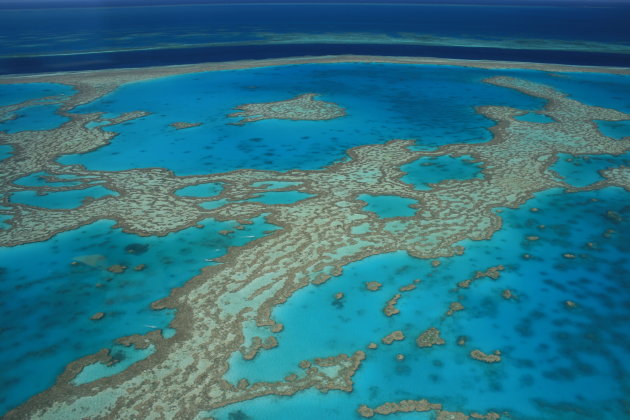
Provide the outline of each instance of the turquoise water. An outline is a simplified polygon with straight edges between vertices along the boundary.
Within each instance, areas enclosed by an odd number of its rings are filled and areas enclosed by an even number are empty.
[[[222,184],[218,183],[205,183],[186,187],[175,191],[176,195],[184,196],[201,197],[209,197],[219,195],[223,189]]]
[[[615,187],[586,193],[566,194],[561,189],[540,193],[519,209],[502,209],[503,228],[488,241],[465,241],[466,252],[461,256],[441,259],[439,268],[400,252],[372,256],[345,266],[343,273],[324,284],[301,289],[284,304],[275,308],[271,317],[286,326],[278,335],[279,347],[261,352],[253,361],[245,361],[238,351],[231,356],[227,380],[274,381],[296,372],[299,361],[365,349],[368,356],[356,374],[354,393],[306,391],[293,397],[266,397],[232,405],[211,413],[219,419],[249,418],[353,419],[359,404],[426,398],[444,404],[445,410],[510,411],[515,418],[561,420],[624,417],[622,400],[630,388],[627,355],[630,343],[625,330],[630,313],[625,299],[630,275],[627,240],[630,220],[628,193]],[[373,64],[313,64],[185,75],[129,84],[96,101],[78,108],[76,112],[105,112],[103,119],[141,109],[152,115],[104,129],[120,133],[110,144],[84,155],[62,156],[58,162],[109,171],[141,167],[165,167],[180,175],[216,173],[245,168],[271,169],[277,171],[317,169],[345,158],[348,148],[402,137],[416,140],[415,149],[430,150],[446,144],[489,141],[493,122],[474,112],[479,105],[506,105],[530,112],[517,119],[544,124],[543,101],[509,89],[481,83],[485,77],[506,74],[547,83],[586,103],[630,111],[629,78],[611,75],[554,74],[530,71],[494,71],[452,67]],[[162,237],[138,237],[113,229],[114,221],[103,220],[39,243],[3,248],[0,266],[0,358],[6,362],[0,377],[0,414],[50,386],[67,363],[106,347],[121,360],[112,366],[92,365],[74,380],[79,384],[121,371],[149,353],[113,344],[116,337],[162,329],[166,338],[176,333],[167,327],[175,313],[150,310],[149,304],[169,293],[234,246],[240,246],[276,228],[261,216],[239,231],[235,222],[202,221],[203,229],[194,227]],[[326,122],[265,120],[236,127],[227,116],[239,104],[285,100],[310,91],[347,109],[347,116]],[[466,157],[422,158],[403,166],[402,180],[423,191],[444,180],[482,178],[481,165]],[[569,184],[580,188],[601,180],[598,170],[628,164],[629,154],[621,155],[574,156],[561,154],[553,169]],[[112,193],[100,185],[39,196],[33,191],[13,192],[9,201],[58,209],[78,207],[83,199]],[[262,181],[251,184],[261,194],[245,201],[287,206],[312,197],[298,182]],[[362,195],[366,210],[385,218],[413,216],[421,202],[392,195]],[[64,123],[50,105],[27,108],[23,117],[0,125],[0,129],[42,129]],[[13,102],[71,91],[62,85],[0,85]],[[210,200],[224,191],[221,183],[209,183],[178,189],[177,196],[209,197],[202,207],[212,209],[240,201]],[[18,185],[37,187],[76,186],[73,176],[59,176],[60,182],[46,182],[39,171],[15,181]],[[456,283],[498,263],[506,266],[499,280],[481,279],[467,289],[457,290]],[[427,349],[417,348],[415,338],[430,326],[439,327],[447,344]],[[474,349],[502,351],[502,363],[484,364],[467,356]],[[630,135],[627,123],[597,123],[605,135],[620,139]],[[386,318],[383,307],[397,293],[401,293],[398,314]],[[387,347],[379,339],[400,328],[408,337]],[[175,130],[168,124],[180,121],[204,123],[195,129]],[[448,304],[459,300],[466,309],[447,317]],[[246,337],[270,335],[268,329],[246,328]],[[365,281],[379,281],[384,285],[377,293],[366,290]],[[393,232],[405,229],[404,221],[391,220],[386,227]],[[119,275],[106,270],[115,263],[129,267]],[[367,223],[351,229],[356,236],[370,231]],[[500,294],[508,287],[518,298],[505,301]],[[0,146],[0,160],[11,154],[9,146]],[[398,290],[420,278],[415,291]],[[462,334],[469,338],[463,348],[454,344]],[[89,320],[96,311],[107,314],[99,321]],[[431,414],[405,414],[409,418],[431,418]],[[366,350],[369,342],[379,343],[378,350]],[[566,308],[566,300],[576,301],[577,308]]]
[[[630,153],[626,153],[618,156],[606,155],[593,155],[575,156],[567,154],[559,154],[557,162],[549,168],[556,171],[563,181],[572,186],[583,187],[605,179],[597,171],[612,168],[630,165]]]
[[[9,133],[14,133],[22,131],[45,130],[49,130],[55,128],[68,121],[69,118],[56,114],[57,106],[49,105],[38,105],[24,108],[16,112],[17,118],[8,121],[0,122],[0,131],[6,131]]]
[[[4,106],[18,103],[29,100],[59,95],[68,96],[74,94],[74,88],[66,85],[49,83],[24,83],[20,84],[0,84],[0,106]]]
[[[542,123],[550,123],[555,121],[551,118],[543,114],[535,113],[531,113],[531,112],[526,114],[514,117],[518,120],[527,122]]]
[[[60,157],[59,162],[66,164],[82,164],[90,169],[107,170],[122,170],[137,166],[166,167],[181,175],[222,172],[243,168],[286,170],[297,168],[316,169],[344,157],[347,149],[358,145],[380,143],[393,138],[414,138],[420,144],[433,147],[454,142],[477,142],[490,140],[488,129],[494,123],[476,113],[474,107],[483,104],[506,105],[528,110],[540,109],[544,102],[512,90],[480,83],[482,79],[497,74],[488,71],[445,66],[354,64],[314,64],[263,68],[176,76],[125,85],[101,99],[77,108],[78,112],[104,112],[115,115],[130,111],[142,110],[152,112],[150,116],[105,129],[121,133],[109,145],[87,154]],[[324,122],[311,121],[264,120],[240,126],[230,125],[238,119],[227,117],[236,105],[284,100],[309,92],[320,93],[320,100],[333,102],[347,109],[347,116]],[[168,124],[179,121],[203,122],[196,130],[172,130]]]
[[[54,192],[49,192],[44,195],[40,195],[35,191],[20,191],[12,193],[9,198],[11,202],[52,209],[70,209],[79,207],[85,199],[90,198],[97,199],[106,196],[118,196],[119,194],[102,186],[94,186],[88,188],[82,189]]]
[[[137,349],[133,346],[126,347],[122,345],[117,344],[111,347],[111,356],[116,362],[109,366],[103,363],[98,362],[84,367],[81,371],[72,381],[73,384],[79,385],[91,382],[104,377],[108,377],[122,372],[133,364],[149,356],[155,352],[155,346],[151,345],[144,349]]]
[[[13,181],[14,184],[19,185],[31,187],[52,186],[63,187],[80,185],[82,183],[79,181],[59,181],[49,182],[44,178],[47,176],[53,176],[45,172],[37,172]],[[55,176],[55,178],[64,179],[77,179],[73,176]]]
[[[0,399],[0,412],[4,412],[32,395],[49,387],[67,364],[78,358],[112,346],[114,340],[120,337],[166,328],[174,315],[173,311],[153,311],[149,304],[168,295],[172,288],[179,286],[197,274],[202,267],[213,264],[212,260],[223,255],[233,246],[239,246],[261,237],[276,227],[265,222],[261,215],[232,236],[220,235],[219,231],[234,228],[236,222],[219,222],[208,219],[201,222],[202,229],[193,227],[162,237],[138,237],[112,228],[114,221],[102,220],[75,230],[62,233],[45,242],[34,243],[2,249],[3,257],[0,267],[0,303],[4,313],[0,320],[0,357],[6,364],[0,377],[4,392]],[[128,267],[122,274],[114,274],[106,269],[116,263]],[[89,318],[97,312],[104,312],[106,317],[96,322]]]
[[[605,135],[619,140],[625,137],[630,137],[630,121],[596,121],[598,127],[601,132]]]
[[[407,173],[401,179],[402,181],[413,185],[418,190],[431,190],[430,184],[436,184],[443,180],[456,179],[460,179],[483,178],[480,166],[473,161],[470,156],[466,156],[455,158],[451,156],[441,156],[437,157],[424,157],[403,166],[399,169]]]
[[[12,154],[12,147],[8,145],[0,145],[0,161],[1,161],[11,156]]]
[[[314,195],[299,191],[292,190],[290,191],[270,191],[264,192],[246,200],[238,201],[231,201],[223,199],[202,203],[201,207],[208,209],[212,209],[217,208],[229,203],[242,202],[246,201],[255,202],[259,202],[270,205],[287,204],[293,204],[297,202],[314,196]],[[176,191],[176,194],[181,196],[210,197],[219,195],[224,187],[219,183],[209,183],[186,187]],[[257,187],[268,186],[268,189],[276,189],[288,187],[298,184],[294,182],[258,182],[251,185]]]
[[[226,199],[219,199],[221,200],[217,200],[200,203],[199,206],[205,209],[211,210],[214,209],[221,207],[232,202]]]
[[[540,72],[524,70],[517,70],[510,73],[516,77],[525,77],[530,80],[552,86],[567,94],[572,98],[588,105],[612,108],[626,113],[630,113],[630,94],[629,96],[630,86],[627,76],[613,74],[591,73],[582,73],[578,72],[570,73],[562,73]]]
[[[93,129],[101,126],[106,125],[110,123],[111,122],[106,120],[104,121],[91,121],[86,124],[85,127],[89,129]]]
[[[419,203],[416,200],[400,197],[393,195],[385,195],[375,196],[367,194],[361,194],[356,198],[367,203],[364,207],[364,210],[376,213],[381,218],[404,217],[408,217],[412,216],[416,213],[416,209],[408,206]]]
[[[293,204],[299,201],[301,201],[314,196],[314,195],[299,191],[269,191],[247,200],[246,201],[260,202],[266,204],[270,205],[287,204]]]
[[[12,215],[0,214],[0,229],[8,229],[10,226],[5,222],[9,220],[13,217]],[[0,208],[1,210],[1,206]]]
[[[629,249],[624,239],[630,230],[627,194],[617,187],[588,193],[564,194],[557,190],[539,194],[520,209],[502,211],[505,226],[488,241],[464,241],[465,255],[441,260],[442,265],[433,269],[428,261],[416,259],[403,252],[370,257],[346,266],[343,274],[319,286],[309,286],[297,292],[290,300],[275,309],[271,317],[286,327],[277,335],[279,347],[261,352],[253,361],[245,361],[238,352],[233,355],[226,378],[233,382],[245,376],[250,382],[282,379],[285,375],[301,372],[297,365],[301,360],[365,350],[368,356],[356,374],[353,394],[306,392],[294,398],[267,397],[230,406],[210,413],[218,419],[229,419],[239,411],[255,419],[272,419],[303,410],[302,418],[359,418],[356,409],[360,404],[378,405],[388,401],[425,398],[444,404],[445,410],[509,411],[514,418],[561,419],[622,418],[630,368],[626,355],[630,340],[624,332],[629,313],[622,290],[630,285],[630,263],[626,257]],[[456,283],[471,277],[478,270],[501,264],[506,267],[499,279],[481,278],[467,289],[456,289]],[[419,349],[414,341],[420,333],[432,326],[439,328],[446,345]],[[387,317],[381,312],[387,300],[416,279],[422,279],[415,290],[403,292],[398,304],[399,314]],[[502,362],[489,365],[472,359],[467,354],[476,347],[487,353],[501,349]],[[400,328],[407,338],[388,346],[380,343],[380,338]],[[446,318],[449,302],[460,301],[466,309]],[[627,217],[619,224],[604,216],[611,209]],[[384,286],[376,292],[366,290],[365,281],[380,281]],[[500,295],[507,288],[517,297],[508,301]],[[605,239],[601,233],[612,228],[619,234]],[[460,335],[467,336],[467,343],[462,348],[455,343]],[[574,310],[564,306],[567,299],[578,303]],[[535,233],[541,238],[533,243],[524,237]],[[378,350],[365,349],[369,342],[379,343]],[[597,249],[585,248],[588,242],[597,242]],[[575,260],[561,256],[567,252],[576,254]],[[345,295],[339,302],[333,297],[340,291]],[[404,361],[396,361],[396,354],[405,354]],[[521,257],[527,252],[534,256],[527,261]],[[553,411],[553,405],[565,407],[562,411]],[[533,214],[530,207],[541,209]]]
[[[302,184],[301,182],[296,182],[276,181],[261,181],[250,184],[256,188],[265,188],[269,190],[273,190],[291,187],[298,186]]]

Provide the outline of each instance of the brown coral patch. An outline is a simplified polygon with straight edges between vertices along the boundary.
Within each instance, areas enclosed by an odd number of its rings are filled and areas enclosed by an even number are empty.
[[[375,291],[379,290],[382,286],[382,284],[376,281],[371,281],[365,283],[366,288],[371,291]]]
[[[383,337],[381,341],[385,344],[390,344],[394,342],[395,341],[401,341],[405,339],[405,337],[404,333],[400,330],[396,330],[384,337]]]
[[[391,298],[391,299],[387,301],[386,305],[383,309],[383,313],[387,316],[390,317],[399,313],[400,313],[400,310],[395,306],[400,298],[402,294],[396,294],[396,295]]]
[[[445,344],[445,340],[440,337],[440,330],[434,327],[431,327],[418,336],[416,340],[416,344],[420,347],[423,348],[427,347],[431,347],[435,345],[441,345]]]
[[[501,352],[497,350],[492,354],[486,354],[480,350],[476,349],[470,352],[470,357],[476,360],[481,361],[487,363],[496,363],[501,361]]]
[[[117,264],[116,264],[107,268],[107,271],[117,274],[120,274],[124,272],[128,267],[123,265]]]
[[[92,320],[100,320],[104,318],[105,317],[105,313],[103,312],[98,312],[94,314],[89,318]]]

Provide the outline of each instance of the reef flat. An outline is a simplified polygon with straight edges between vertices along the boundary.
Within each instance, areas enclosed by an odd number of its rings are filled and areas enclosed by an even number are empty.
[[[229,117],[244,117],[241,121],[234,123],[239,125],[260,120],[269,119],[306,120],[319,121],[332,119],[341,117],[345,115],[344,110],[335,104],[313,99],[318,95],[311,93],[299,95],[295,98],[277,102],[254,104],[245,104],[234,107],[240,111],[227,115]]]
[[[337,353],[308,354],[274,380],[257,380],[245,374],[237,381],[228,380],[234,355],[254,364],[288,347],[290,329],[274,315],[305,290],[334,287],[351,265],[401,252],[437,271],[451,259],[464,258],[477,243],[491,242],[506,227],[503,212],[519,209],[539,195],[559,190],[568,195],[618,190],[625,201],[630,190],[630,165],[608,165],[598,172],[600,179],[583,186],[572,185],[551,169],[562,155],[622,157],[630,150],[630,135],[617,139],[603,135],[595,121],[614,122],[630,120],[630,112],[582,102],[553,86],[534,80],[530,73],[502,73],[496,69],[520,68],[518,64],[423,59],[359,57],[317,58],[132,70],[1,78],[0,84],[57,83],[74,87],[74,93],[27,99],[0,107],[0,120],[10,123],[22,109],[38,104],[57,105],[57,114],[68,119],[52,129],[1,131],[1,144],[11,147],[10,155],[0,162],[2,209],[8,227],[0,231],[0,246],[15,247],[43,241],[101,220],[114,220],[123,232],[141,237],[162,236],[202,226],[206,219],[236,223],[234,230],[221,231],[227,237],[262,216],[278,229],[230,251],[151,306],[154,311],[176,310],[168,329],[121,337],[117,342],[125,347],[151,351],[122,371],[87,382],[75,380],[92,365],[117,363],[108,349],[82,357],[66,366],[53,385],[7,413],[5,418],[223,418],[222,409],[271,396],[295,396],[309,390],[335,395],[336,390],[353,396],[364,368],[376,352],[394,351],[397,364],[419,354],[456,351],[483,369],[496,369],[511,363],[510,352],[496,346],[489,337],[469,341],[464,337],[476,333],[451,324],[475,309],[456,294],[437,306],[438,318],[422,320],[422,329],[396,321],[418,309],[405,302],[416,302],[414,296],[431,301],[424,283],[443,283],[461,293],[482,293],[484,283],[497,281],[528,257],[506,263],[507,267],[482,260],[457,282],[441,278],[407,279],[393,290],[379,291],[380,278],[363,278],[356,287],[378,300],[374,316],[390,328],[371,333]],[[480,83],[544,103],[536,112],[549,118],[545,123],[520,119],[533,110],[489,103],[475,105],[473,113],[490,121],[490,141],[449,142],[428,148],[421,141],[393,138],[348,149],[345,158],[317,169],[241,169],[196,175],[180,175],[166,167],[138,167],[113,171],[92,169],[83,164],[63,164],[63,155],[83,155],[112,145],[121,127],[152,116],[150,110],[140,109],[115,115],[81,111],[81,107],[113,93],[124,84],[152,83],[162,77],[201,72],[293,64],[390,63],[398,66],[459,65],[489,70]],[[269,101],[225,103],[224,124],[235,124],[229,117],[244,117],[237,128],[256,130],[257,124],[329,124],[353,113],[352,107],[323,95],[319,102],[312,93],[291,92]],[[439,418],[507,418],[520,409],[510,407],[509,400],[479,408],[438,395],[419,395],[411,388],[410,395],[375,403],[370,399],[346,402],[354,418],[422,411]],[[445,158],[472,160],[481,176],[436,180],[423,189],[404,181],[406,165]],[[59,209],[32,206],[12,199],[19,192],[33,191],[42,196],[84,190],[99,185],[113,194],[84,199],[78,207]],[[630,70],[532,65],[522,68],[555,72],[630,74]],[[304,193],[294,200],[273,204],[259,198],[270,192]],[[627,205],[605,213],[622,233],[627,220]],[[221,185],[220,192],[184,196],[180,190],[208,184]],[[341,312],[354,295],[340,291],[326,295]],[[519,305],[521,292],[494,296],[503,304]],[[370,211],[367,198],[383,200],[387,212]],[[590,259],[570,250],[556,254],[559,260]],[[41,173],[42,185],[24,185],[19,180]],[[301,135],[302,125],[275,126]],[[615,411],[628,402],[618,398],[612,406]],[[197,126],[178,122],[169,129]],[[627,379],[619,378],[619,388],[627,387]],[[540,413],[554,412],[540,403]],[[125,272],[120,265],[109,272]]]

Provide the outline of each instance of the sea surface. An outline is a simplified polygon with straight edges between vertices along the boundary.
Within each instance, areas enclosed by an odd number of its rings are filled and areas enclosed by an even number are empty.
[[[487,239],[462,238],[454,244],[464,250],[449,257],[419,258],[403,250],[372,253],[349,263],[322,284],[310,283],[271,308],[271,318],[285,327],[280,332],[242,321],[243,344],[273,335],[279,344],[247,360],[238,347],[225,353],[226,368],[221,378],[230,384],[286,381],[301,361],[365,351],[368,355],[352,377],[353,391],[307,389],[291,395],[269,395],[246,399],[206,411],[200,403],[198,418],[234,419],[359,419],[358,406],[426,399],[454,412],[498,413],[505,419],[612,420],[630,418],[630,192],[619,186],[603,186],[605,170],[630,167],[630,119],[618,121],[591,120],[604,136],[626,145],[624,153],[555,153],[546,173],[563,186],[538,191],[517,206],[488,209],[501,223]],[[10,231],[35,211],[53,215],[76,210],[100,200],[125,200],[132,193],[105,181],[108,174],[137,169],[164,168],[176,179],[213,174],[233,175],[247,169],[278,175],[321,174],[354,158],[350,150],[397,140],[413,140],[407,151],[435,152],[451,144],[480,145],[495,140],[495,122],[480,112],[480,106],[500,106],[522,111],[515,119],[528,124],[553,126],[557,122],[545,114],[546,100],[487,82],[488,77],[507,76],[546,85],[583,104],[630,113],[630,75],[510,69],[490,70],[463,66],[347,62],[285,65],[174,75],[124,84],[107,94],[68,111],[62,106],[79,88],[59,83],[0,83],[0,107],[26,103],[16,109],[0,108],[0,173],[22,155],[12,136],[23,134],[58,141],[56,159],[3,183],[0,192],[0,239],[7,244]],[[27,9],[0,8],[0,73],[30,73],[175,64],[358,51],[376,55],[422,55],[430,51],[457,57],[628,66],[628,5],[569,7],[564,6],[328,5],[209,5],[55,8],[50,4]],[[243,250],[263,250],[267,241],[303,227],[277,223],[279,213],[317,196],[308,182],[258,181],[255,195],[239,194],[236,186],[222,181],[198,183],[174,191],[173,199],[198,199],[201,210],[235,208],[233,217],[208,217],[190,226],[155,236],[130,231],[122,221],[102,217],[39,239],[0,248],[0,417],[54,386],[69,363],[107,349],[113,360],[89,364],[74,376],[69,390],[122,374],[159,350],[125,345],[118,338],[158,332],[166,341],[180,339],[173,325],[178,309],[155,310],[151,306],[208,269],[236,263],[230,257]],[[484,170],[506,162],[477,162],[472,156],[435,155],[403,163],[400,181],[421,192],[431,192],[452,181],[485,182]],[[315,121],[271,118],[243,124],[233,114],[240,105],[286,101],[306,93],[343,108],[344,117]],[[360,213],[373,220],[395,223],[419,216],[424,203],[406,196],[366,193],[338,200],[361,201]],[[52,133],[77,116],[100,112],[99,121],[88,123],[84,129],[116,134],[109,142],[87,153],[70,153]],[[414,339],[431,327],[438,327],[445,344],[421,349]],[[437,412],[376,414],[375,419],[436,419]],[[502,355],[499,363],[485,363],[468,356],[473,348]],[[395,330],[405,331],[406,339],[386,345],[380,339]],[[238,209],[259,206],[269,210],[254,217],[239,217]],[[147,115],[110,126],[109,121],[134,110]],[[383,313],[387,300],[402,292],[393,317]],[[351,228],[356,237],[369,233],[369,223]],[[419,39],[424,43],[410,45],[389,39]],[[292,243],[269,251],[291,254]],[[476,275],[499,266],[500,276]],[[326,42],[306,42],[313,35],[328,37]],[[375,292],[365,286],[372,280],[382,284]],[[178,130],[173,124],[183,122],[196,125]],[[447,315],[455,301],[463,307]],[[476,277],[467,288],[457,283]],[[516,24],[536,20],[536,26]]]
[[[211,414],[219,418],[292,418],[289,413],[302,413],[299,418],[355,418],[359,402],[382,403],[421,396],[450,406],[480,411],[508,411],[518,418],[583,418],[564,411],[563,406],[611,419],[623,412],[628,386],[627,294],[630,265],[628,245],[630,205],[628,193],[618,187],[569,194],[560,189],[542,192],[519,208],[502,211],[503,227],[487,241],[464,241],[465,255],[442,259],[439,267],[401,252],[376,255],[348,265],[342,274],[321,286],[303,288],[272,313],[286,328],[276,336],[281,344],[248,362],[235,351],[225,378],[229,380],[274,381],[289,375],[300,360],[352,351],[395,329],[405,329],[415,336],[430,326],[439,324],[447,346],[419,353],[413,340],[382,347],[357,372],[354,392],[305,392],[292,397],[267,397],[228,406]],[[135,168],[163,167],[181,175],[227,172],[243,168],[285,171],[293,169],[316,170],[343,159],[348,148],[384,142],[394,138],[414,138],[417,149],[430,150],[451,143],[490,142],[493,122],[475,112],[476,105],[503,105],[533,112],[543,108],[543,100],[481,81],[498,73],[546,83],[585,103],[630,112],[628,76],[571,73],[557,74],[519,70],[491,71],[452,66],[341,63],[284,66],[175,76],[129,84],[74,111],[80,113],[103,112],[106,119],[134,110],[148,111],[151,115],[105,129],[119,134],[109,144],[87,154],[62,156],[57,160],[64,165],[82,165],[91,171],[117,171]],[[229,222],[203,221],[203,229],[190,228],[161,237],[139,237],[113,228],[113,221],[103,220],[55,236],[49,240],[2,249],[2,358],[8,365],[2,372],[3,412],[52,385],[66,363],[106,347],[130,364],[136,359],[112,342],[119,337],[167,328],[174,312],[153,312],[148,305],[184,283],[215,258],[275,228],[260,217],[236,236],[227,237],[216,232],[233,227]],[[240,104],[288,99],[303,92],[317,92],[321,99],[343,105],[349,115],[333,121],[261,121],[243,126],[231,125],[230,109]],[[480,167],[468,158],[422,158],[400,168],[408,174],[401,179],[422,191],[443,180],[484,178]],[[562,153],[552,169],[569,184],[581,187],[601,180],[598,170],[629,164],[629,155],[571,156]],[[80,206],[84,198],[115,194],[97,183],[90,188],[38,195],[34,189],[10,194],[8,202],[59,210]],[[8,133],[29,129],[43,132],[66,122],[49,109],[24,108],[17,119],[5,121],[0,127]],[[365,209],[383,218],[413,216],[412,199],[364,195]],[[501,349],[506,361],[494,366],[465,357],[454,343],[462,333],[488,350]],[[463,294],[453,286],[478,270],[502,264],[507,268],[498,280],[484,279]],[[381,311],[385,299],[416,278],[423,281],[399,304],[400,316],[388,318]],[[32,85],[18,94],[13,86],[1,85],[13,101],[67,91],[64,86]],[[256,200],[271,205],[291,204],[310,196],[294,191],[285,196],[264,194]],[[182,196],[212,197],[221,192],[220,184],[208,184],[177,191]],[[117,372],[93,368],[74,379],[79,383]],[[444,308],[457,298],[467,310],[444,320]],[[50,186],[36,174],[15,182],[25,187]],[[114,264],[147,267],[115,275],[105,269]],[[204,123],[200,126],[177,131],[167,124],[180,120]],[[384,285],[377,293],[366,290],[363,281],[377,279]],[[569,313],[562,303],[568,300],[580,301],[580,308]],[[96,324],[89,316],[100,310],[108,315]],[[503,289],[510,289],[519,299],[500,299]],[[583,257],[569,262],[561,255],[570,251]],[[334,294],[344,292],[343,304],[335,304]],[[609,210],[621,215],[619,221],[605,217]],[[598,249],[584,250],[587,242],[599,242]],[[530,233],[540,237],[535,243],[522,239]],[[614,229],[614,236],[601,240],[606,229]],[[394,358],[399,352],[408,356],[401,363]],[[538,256],[524,261],[523,253]],[[59,186],[73,185],[70,177]],[[291,185],[269,185],[277,190]],[[532,206],[543,210],[532,215]]]
[[[21,3],[7,1],[0,5],[0,73],[34,73],[50,71],[100,69],[116,67],[136,67],[221,61],[335,54],[352,54],[398,56],[426,56],[452,58],[627,66],[630,62],[630,40],[627,22],[630,18],[630,5],[626,2],[514,2],[480,1],[469,4],[451,2],[403,2],[375,4],[301,2],[264,4],[255,1],[246,3],[193,2],[186,4],[131,2],[122,7],[107,7],[108,3],[89,1],[83,3],[56,1],[29,1]]]

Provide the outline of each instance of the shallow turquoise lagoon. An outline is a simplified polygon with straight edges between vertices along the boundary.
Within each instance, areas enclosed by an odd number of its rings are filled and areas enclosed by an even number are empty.
[[[8,145],[0,145],[0,161],[1,161],[11,156],[12,154],[12,147]]]
[[[520,209],[502,211],[505,226],[488,241],[464,241],[465,255],[446,259],[436,268],[403,252],[370,257],[346,266],[344,273],[320,286],[309,286],[298,291],[289,301],[275,309],[271,317],[286,327],[278,335],[279,347],[261,352],[253,361],[245,361],[238,352],[233,355],[226,378],[234,383],[244,376],[251,381],[274,381],[301,371],[297,365],[301,360],[366,350],[368,356],[354,377],[355,385],[353,393],[308,391],[291,398],[267,397],[230,406],[210,413],[218,419],[246,418],[265,419],[284,417],[285,413],[302,412],[300,418],[315,419],[326,416],[337,419],[360,418],[355,409],[361,404],[376,405],[393,400],[426,398],[443,404],[446,410],[509,411],[515,418],[538,419],[567,419],[622,418],[630,368],[626,354],[630,341],[625,331],[630,313],[623,290],[630,286],[627,235],[630,231],[626,193],[617,187],[586,193],[564,194],[560,189],[539,194]],[[466,289],[458,289],[455,283],[472,277],[476,271],[501,264],[505,267],[499,279],[481,278]],[[429,327],[439,328],[446,345],[419,349],[414,339]],[[489,353],[500,349],[503,361],[489,365],[472,359],[468,354],[473,348]],[[387,318],[382,310],[388,300],[397,293],[402,294],[397,306],[401,313]],[[407,338],[388,346],[379,342],[382,337],[400,328]],[[449,317],[445,316],[451,302],[460,301],[465,309]],[[384,285],[377,291],[368,291],[364,283],[377,280]],[[413,291],[399,292],[398,288],[412,283],[416,279],[422,280]],[[624,216],[622,223],[605,216],[612,210]],[[269,335],[267,331],[250,328],[246,336]],[[507,300],[501,294],[508,288],[516,298]],[[465,345],[460,347],[455,343],[461,335],[468,337]],[[365,349],[370,341],[380,344],[377,350]],[[615,229],[615,236],[602,236],[607,229]],[[568,299],[577,303],[575,309],[565,306]],[[525,238],[533,234],[540,238],[534,242]],[[396,361],[396,354],[405,354],[404,361]],[[341,300],[334,299],[337,292],[345,293]],[[427,415],[410,415],[414,418],[432,418]]]
[[[243,245],[277,228],[265,222],[262,215],[233,235],[220,235],[218,231],[234,228],[236,222],[219,222],[209,219],[201,222],[202,229],[194,227],[162,237],[137,237],[112,228],[115,222],[103,220],[73,231],[61,233],[47,241],[2,249],[3,257],[0,266],[0,306],[4,309],[0,321],[0,358],[7,363],[0,374],[0,383],[5,392],[0,398],[0,413],[24,401],[29,397],[49,387],[67,364],[81,357],[112,346],[116,338],[166,328],[174,315],[173,311],[154,311],[149,304],[168,295],[170,291],[196,275],[202,267],[213,264],[213,260],[228,252],[229,247]],[[122,274],[115,274],[106,269],[114,264],[128,267]],[[106,317],[96,322],[89,318],[97,312],[104,312]],[[83,375],[91,376],[96,373],[89,371]]]
[[[275,181],[261,181],[259,182],[251,183],[252,187],[259,188],[265,188],[268,190],[277,190],[301,185],[303,183],[299,182]]]
[[[148,357],[155,352],[155,346],[151,345],[144,349],[136,349],[133,345],[128,347],[118,344],[114,344],[110,350],[110,353],[115,362],[114,364],[110,365],[99,362],[85,366],[76,376],[72,381],[73,384],[80,385],[91,382],[106,377],[112,376],[122,372],[133,364]]]
[[[222,183],[205,183],[196,185],[185,187],[175,191],[176,195],[184,196],[201,197],[210,197],[215,196],[220,194],[223,189]]]
[[[416,209],[409,206],[418,203],[417,200],[401,197],[394,195],[383,195],[377,196],[366,194],[362,194],[356,198],[367,203],[364,207],[364,210],[375,213],[381,218],[406,217],[412,216],[416,213]]]
[[[34,131],[49,130],[55,128],[70,120],[69,119],[56,113],[58,107],[51,105],[39,105],[21,109],[21,110],[15,113],[17,118],[6,121],[0,123],[0,131],[5,131],[9,133],[14,133],[22,131]]]
[[[430,184],[435,184],[445,180],[454,179],[460,179],[483,178],[480,165],[474,162],[470,156],[466,156],[455,158],[451,156],[441,156],[437,157],[424,157],[405,165],[401,166],[401,170],[407,173],[401,179],[402,181],[413,185],[418,190],[431,190]]]
[[[72,180],[78,178],[76,176],[68,175],[56,175],[53,182],[45,177],[53,177],[52,175],[45,172],[37,172],[13,181],[13,184],[30,187],[40,187],[44,186],[55,187],[63,187],[76,186],[81,184],[81,181],[76,180]],[[66,179],[69,181],[62,181]]]
[[[29,100],[38,99],[53,96],[71,96],[74,92],[74,88],[67,85],[51,83],[24,83],[20,84],[0,84],[0,106],[15,104]]]
[[[12,218],[12,216],[10,215],[0,214],[0,229],[7,229],[10,227],[6,222]]]
[[[314,195],[299,191],[268,191],[245,201],[259,202],[270,205],[286,204],[293,204],[299,201],[301,201],[314,196]]]
[[[618,156],[608,155],[593,155],[575,156],[568,154],[558,154],[558,161],[549,168],[554,171],[560,176],[563,181],[572,186],[579,187],[587,186],[604,179],[600,174],[599,171],[611,168],[630,165],[630,153],[626,153]]]
[[[596,121],[598,127],[601,132],[605,135],[616,139],[620,139],[630,137],[630,121]]]
[[[44,195],[37,193],[39,192],[29,190],[16,192],[12,194],[9,198],[11,202],[52,209],[70,209],[80,207],[87,198],[96,199],[108,196],[118,196],[119,194],[102,186],[94,186],[88,188],[53,192],[49,192]]]
[[[545,102],[512,90],[479,82],[497,72],[445,66],[426,66],[352,63],[348,64],[315,64],[275,67],[176,76],[129,84],[90,104],[77,108],[77,112],[106,112],[107,117],[131,111],[143,110],[153,113],[147,117],[105,129],[122,133],[108,145],[88,154],[62,157],[58,160],[65,164],[83,164],[90,169],[119,170],[138,166],[151,167],[167,167],[180,175],[221,172],[244,168],[283,170],[295,169],[317,169],[344,157],[347,149],[359,145],[379,143],[395,138],[413,138],[420,144],[433,147],[454,142],[477,142],[490,140],[488,129],[494,123],[475,112],[475,106],[487,104],[511,106],[526,110],[540,110]],[[318,93],[320,100],[334,102],[348,111],[345,117],[323,122],[311,121],[264,120],[240,126],[230,125],[239,119],[226,117],[240,104],[270,102],[289,99],[304,93]],[[168,124],[179,121],[203,123],[199,128],[175,130]]]
[[[550,123],[555,121],[551,118],[543,114],[535,113],[530,112],[526,114],[514,117],[518,120],[527,122],[542,123]]]

